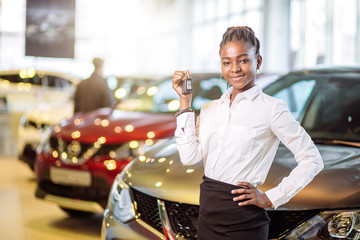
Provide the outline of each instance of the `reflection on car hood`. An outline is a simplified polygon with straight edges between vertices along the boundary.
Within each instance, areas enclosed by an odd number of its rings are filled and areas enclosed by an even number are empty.
[[[180,161],[176,146],[173,141],[169,141],[165,146],[163,145],[148,152],[146,159],[138,160],[131,165],[124,174],[124,180],[136,189],[153,196],[163,199],[191,204],[198,204],[199,189],[199,185],[202,180],[203,172],[202,162],[192,166],[183,166]],[[280,207],[290,209],[323,208],[330,208],[359,206],[360,200],[360,183],[359,179],[360,175],[360,149],[356,148],[339,146],[329,146],[319,145],[318,147],[325,164],[323,171],[305,188],[289,202]],[[278,151],[265,183],[259,187],[263,192],[279,184],[282,178],[287,176],[296,164],[293,154],[285,147],[281,145]]]
[[[154,139],[173,137],[176,126],[176,120],[173,114],[166,114],[138,112],[127,112],[108,108],[104,108],[95,111],[83,114],[77,114],[72,118],[60,123],[61,129],[57,134],[53,133],[59,138],[70,141],[73,140],[72,135],[75,131],[79,131],[79,136],[75,140],[86,143],[93,143],[100,137],[105,137],[108,144],[114,144],[132,140],[145,140],[149,138],[147,135],[151,130],[155,135]]]

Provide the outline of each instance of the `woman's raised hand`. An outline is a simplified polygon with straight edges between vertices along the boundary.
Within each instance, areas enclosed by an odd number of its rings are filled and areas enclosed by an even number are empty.
[[[186,108],[191,107],[191,104],[192,94],[186,95],[182,94],[182,84],[185,79],[186,76],[190,78],[190,75],[189,70],[184,70],[186,71],[175,71],[172,77],[172,84],[173,88],[177,93],[180,97],[180,110],[182,110]]]

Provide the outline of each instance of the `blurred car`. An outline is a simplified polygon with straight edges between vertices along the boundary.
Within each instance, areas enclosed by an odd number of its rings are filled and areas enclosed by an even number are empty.
[[[267,209],[270,220],[269,239],[359,239],[360,233],[360,86],[360,68],[333,67],[329,68],[308,69],[291,72],[264,88],[264,92],[286,101],[290,110],[310,135],[317,146],[324,160],[325,168],[314,180],[290,201],[276,209]],[[183,166],[180,161],[175,141],[174,139],[155,145],[127,166],[116,178],[112,186],[107,207],[103,218],[101,238],[105,240],[136,239],[196,239],[196,224],[198,216],[199,185],[202,181],[203,171],[203,162],[190,166]],[[293,155],[284,145],[280,145],[266,180],[259,188],[263,191],[273,188],[297,165]]]
[[[126,99],[137,92],[144,92],[145,89],[155,80],[161,79],[161,75],[150,74],[146,74],[148,75],[130,75],[126,76],[122,75],[112,75],[108,76],[106,80],[108,85],[111,91],[112,90],[114,94],[114,96],[118,102],[122,101]]]
[[[65,99],[72,95],[76,85],[82,80],[78,77],[68,73],[45,71],[37,70],[33,68],[17,70],[8,70],[0,71],[0,111],[23,113],[28,109],[32,109],[37,104],[60,100],[61,99]]]
[[[69,95],[68,97],[59,100],[46,103],[37,104],[23,114],[18,127],[18,158],[22,161],[29,165],[29,166],[33,171],[36,155],[36,150],[40,143],[42,135],[48,126],[57,124],[61,121],[72,117],[74,112],[74,108],[73,95]],[[127,98],[131,94],[136,91],[144,91],[145,88],[158,78],[156,76],[150,75],[136,76],[138,75],[128,76],[123,76],[111,75],[106,79],[110,89],[114,92],[114,97],[119,102]]]
[[[25,163],[33,170],[36,157],[36,150],[40,143],[43,134],[47,127],[56,124],[65,119],[72,118],[74,110],[74,106],[72,98],[63,99],[49,103],[44,103],[36,105],[31,111],[28,111],[22,115],[18,129],[18,159]]]
[[[119,103],[115,109],[105,108],[87,113],[74,115],[71,119],[63,121],[59,124],[49,128],[42,138],[42,142],[37,150],[35,169],[37,182],[36,197],[54,202],[71,215],[75,217],[94,212],[103,212],[106,206],[110,189],[116,175],[130,162],[136,157],[144,153],[145,149],[161,139],[171,138],[174,134],[176,124],[175,113],[179,108],[180,104],[176,93],[172,88],[172,77],[168,77],[146,89],[139,89],[129,98]],[[194,96],[193,103],[194,110],[198,111],[204,103],[220,97],[226,89],[226,82],[220,79],[218,73],[192,74]]]

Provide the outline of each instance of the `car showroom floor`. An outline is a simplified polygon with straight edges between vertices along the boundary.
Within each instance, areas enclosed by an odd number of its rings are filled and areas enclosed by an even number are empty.
[[[8,113],[0,113],[0,239],[5,240],[66,240],[76,239],[87,240],[100,239],[101,224],[102,216],[101,214],[85,219],[74,219],[70,218],[55,205],[35,198],[34,193],[36,187],[36,183],[32,171],[23,163],[18,160],[16,156],[16,125],[18,118],[11,117]]]

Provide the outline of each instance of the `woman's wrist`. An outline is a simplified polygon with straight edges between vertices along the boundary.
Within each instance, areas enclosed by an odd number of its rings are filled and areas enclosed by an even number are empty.
[[[187,97],[181,97],[180,100],[180,111],[181,111],[190,107],[191,107],[191,97],[185,96]]]
[[[188,112],[194,112],[193,108],[189,107],[187,108],[186,108],[180,111],[175,114],[175,117],[177,117],[181,114]]]

